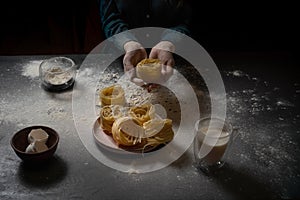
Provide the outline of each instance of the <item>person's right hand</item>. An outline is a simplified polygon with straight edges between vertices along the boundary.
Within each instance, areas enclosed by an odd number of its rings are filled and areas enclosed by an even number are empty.
[[[173,52],[175,51],[175,47],[171,42],[167,41],[161,41],[152,48],[150,53],[149,58],[159,59],[161,61],[162,65],[161,80],[162,82],[166,82],[173,74],[173,68],[175,64],[175,62],[173,56]]]
[[[134,41],[130,41],[126,43],[125,43],[124,47],[125,53],[123,60],[124,71],[128,74],[131,81],[140,86],[144,85],[145,84],[144,81],[136,77],[136,72],[134,67],[142,60],[146,58],[147,58],[147,53],[146,51],[140,43]]]

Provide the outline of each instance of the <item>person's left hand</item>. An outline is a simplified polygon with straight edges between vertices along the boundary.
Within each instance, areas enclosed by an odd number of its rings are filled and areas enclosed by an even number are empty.
[[[137,85],[141,86],[145,84],[144,81],[136,77],[136,72],[135,67],[142,59],[147,58],[147,54],[146,51],[141,44],[135,41],[130,41],[126,43],[125,43],[124,47],[125,53],[123,60],[124,69],[125,73],[129,76],[130,80]]]
[[[162,82],[164,82],[166,81],[172,76],[173,72],[173,67],[175,64],[175,62],[173,56],[173,52],[175,51],[175,47],[174,46],[171,42],[167,41],[161,41],[152,48],[150,54],[149,53],[149,58],[158,59],[162,62]]]
[[[147,58],[147,54],[145,49],[144,48],[140,43],[134,41],[130,41],[126,43],[125,43],[124,47],[125,53],[123,60],[124,70],[126,72],[132,70],[137,64],[137,63],[141,61],[142,59]]]

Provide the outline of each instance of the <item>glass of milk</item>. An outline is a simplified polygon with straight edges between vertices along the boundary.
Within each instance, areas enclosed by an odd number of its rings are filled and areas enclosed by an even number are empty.
[[[222,119],[218,118],[213,118],[209,117],[201,119],[196,122],[194,132],[195,130],[194,149],[194,155],[197,167],[197,168],[206,173],[216,170],[222,167],[224,164],[225,157],[227,156],[229,147],[231,142],[232,128],[231,124]]]

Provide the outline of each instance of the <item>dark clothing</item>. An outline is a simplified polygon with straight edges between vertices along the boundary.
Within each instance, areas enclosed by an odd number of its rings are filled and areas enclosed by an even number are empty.
[[[99,4],[100,6],[100,15],[102,24],[102,28],[106,37],[108,38],[114,35],[127,30],[135,28],[146,27],[157,27],[168,28],[177,31],[186,35],[190,35],[189,27],[191,22],[192,11],[189,1],[167,0],[100,0]],[[167,40],[171,41],[176,38],[170,32],[166,33],[162,36],[162,40]],[[133,35],[128,34],[128,38],[123,38],[123,44],[130,40],[136,40]]]

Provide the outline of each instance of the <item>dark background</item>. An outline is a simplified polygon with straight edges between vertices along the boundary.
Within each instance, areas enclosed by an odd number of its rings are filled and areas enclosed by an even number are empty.
[[[60,0],[53,0],[51,1],[17,1],[1,2],[0,23],[1,23],[0,34],[0,55],[54,54],[66,54],[89,53],[100,42],[105,39],[102,33],[96,0],[80,0],[76,1]],[[297,40],[298,34],[297,29],[298,23],[297,19],[296,6],[287,1],[271,2],[240,1],[239,3],[223,3],[211,1],[207,2],[201,1],[196,1],[194,7],[196,11],[194,17],[192,28],[194,34],[193,37],[210,53],[227,51],[234,52],[247,52],[251,51],[272,52],[297,52]]]

